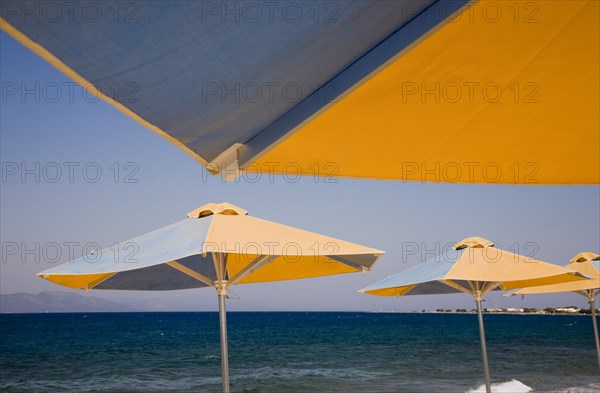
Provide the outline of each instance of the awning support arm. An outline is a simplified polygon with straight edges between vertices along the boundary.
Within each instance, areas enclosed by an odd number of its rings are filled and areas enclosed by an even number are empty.
[[[473,292],[473,291],[468,289],[463,286],[452,280],[440,280],[438,281],[447,285],[464,293],[471,294],[472,296]]]
[[[172,261],[165,264],[175,269],[180,271],[185,274],[194,278],[197,280],[202,282],[208,285],[208,286],[215,287],[214,282],[210,279],[185,266],[175,261]]]
[[[359,272],[366,272],[371,270],[367,267],[347,260],[340,256],[334,255],[326,255],[326,257],[336,262],[343,264],[352,268],[358,271]]]
[[[269,255],[263,256],[258,258],[252,262],[247,265],[230,279],[227,284],[227,287],[230,287],[265,265],[273,261],[277,256]]]

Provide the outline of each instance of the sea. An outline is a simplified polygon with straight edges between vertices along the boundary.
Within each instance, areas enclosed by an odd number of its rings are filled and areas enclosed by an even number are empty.
[[[362,392],[467,393],[484,392],[479,335],[476,314],[323,312],[232,312],[228,314],[231,392]],[[164,392],[217,392],[221,391],[220,348],[218,314],[209,312],[187,313],[126,313],[0,314],[0,391],[8,393],[106,392],[137,393]],[[600,392],[600,371],[596,354],[590,315],[485,315],[489,360],[494,392],[510,393],[535,392]]]

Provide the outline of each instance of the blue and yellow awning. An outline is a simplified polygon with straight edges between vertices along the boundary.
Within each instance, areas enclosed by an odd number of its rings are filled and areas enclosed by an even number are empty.
[[[278,281],[368,271],[383,253],[382,251],[249,216],[245,210],[227,203],[204,205],[188,214],[186,219],[108,248],[41,272],[38,276],[63,286],[84,290],[97,289],[132,290],[168,290],[223,286],[227,288],[239,284]]]
[[[475,237],[465,239],[454,246],[453,250],[447,252],[386,279],[360,290],[361,293],[380,296],[393,296],[462,293],[466,293],[481,297],[490,291],[500,289],[504,290],[576,282],[588,282],[587,277],[572,269],[561,267],[494,247],[494,242],[481,238]]]
[[[187,152],[214,173],[234,176],[244,172],[276,173],[418,181],[526,184],[600,184],[600,98],[599,93],[600,3],[595,0],[512,1],[424,0],[374,1],[280,2],[268,9],[264,3],[230,2],[136,2],[132,9],[116,10],[112,2],[93,2],[93,11],[84,3],[67,14],[67,2],[52,2],[62,15],[44,9],[43,2],[14,1],[2,5],[2,29],[106,101]]]
[[[587,277],[587,280],[570,282],[551,285],[539,286],[520,289],[509,294],[511,295],[540,294],[562,292],[574,292],[592,299],[600,293],[600,255],[589,252],[582,252],[571,259],[570,263],[564,266],[569,269],[574,270]]]

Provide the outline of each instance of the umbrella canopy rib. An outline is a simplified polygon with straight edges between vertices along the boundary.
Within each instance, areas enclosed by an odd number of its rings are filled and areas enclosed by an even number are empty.
[[[469,294],[473,294],[473,288],[468,289],[463,286],[452,280],[448,279],[449,280],[438,280],[438,281],[451,287],[461,292]]]
[[[239,282],[249,275],[253,273],[267,264],[271,262],[277,258],[277,256],[269,255],[265,255],[267,256],[262,256],[257,258],[252,262],[247,265],[241,270],[228,280],[228,286],[231,286]]]
[[[213,287],[215,286],[214,282],[208,278],[183,265],[175,261],[165,263],[169,266],[184,273],[185,274],[196,279],[201,282]]]

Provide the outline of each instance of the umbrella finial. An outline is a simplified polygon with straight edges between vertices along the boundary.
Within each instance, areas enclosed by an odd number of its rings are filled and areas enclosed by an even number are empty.
[[[190,218],[200,218],[215,214],[230,215],[246,215],[249,213],[247,211],[234,205],[225,202],[217,204],[213,203],[209,203],[202,206],[188,213],[187,216]]]
[[[590,252],[581,252],[571,259],[570,262],[584,262],[591,261],[600,260],[600,255]]]
[[[479,237],[470,237],[462,240],[454,245],[454,250],[460,250],[468,247],[472,248],[476,248],[493,247],[494,243],[486,239]]]

